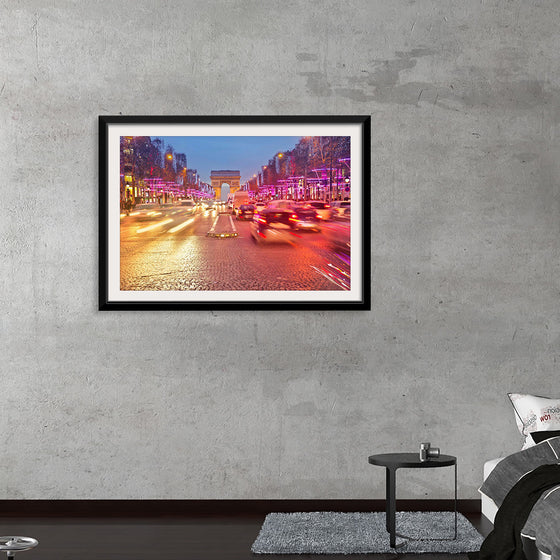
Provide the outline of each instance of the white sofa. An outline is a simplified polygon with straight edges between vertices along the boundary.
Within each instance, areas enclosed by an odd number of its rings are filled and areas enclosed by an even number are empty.
[[[487,496],[481,492],[481,510],[483,515],[492,523],[494,522],[495,516],[498,510],[498,508],[492,499]],[[486,462],[483,469],[483,475],[485,481],[494,468],[503,458],[497,458]]]

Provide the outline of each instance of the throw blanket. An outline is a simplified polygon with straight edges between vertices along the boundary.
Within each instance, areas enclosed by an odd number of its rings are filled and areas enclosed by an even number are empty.
[[[499,508],[507,494],[517,481],[529,472],[538,467],[545,464],[552,464],[560,462],[560,437],[555,437],[544,441],[534,446],[510,455],[501,460],[486,479],[480,488],[480,492],[491,498]]]
[[[530,514],[521,534],[534,538],[538,549],[548,553],[552,554],[553,560],[560,558],[560,537],[559,533],[560,521],[560,484],[549,491],[543,494]]]
[[[483,542],[479,553],[469,553],[470,560],[526,560],[521,537],[521,531],[524,526],[531,511],[543,492],[553,487],[557,487],[560,482],[560,464],[551,464],[538,467],[519,480],[508,493],[502,503],[496,515],[494,529]]]
[[[560,437],[554,437],[527,449],[508,456],[499,463],[481,486],[480,491],[491,498],[501,510],[506,508],[504,504],[506,497],[518,481],[528,478],[530,473],[542,465],[554,465],[560,463]],[[541,550],[552,555],[554,559],[560,560],[560,504],[560,478],[545,491],[541,490],[540,495],[534,506],[523,514],[526,521],[525,525],[520,525],[519,530],[525,535],[535,538],[537,547]],[[520,499],[522,504],[526,503],[525,499]],[[495,522],[497,526],[498,515]]]

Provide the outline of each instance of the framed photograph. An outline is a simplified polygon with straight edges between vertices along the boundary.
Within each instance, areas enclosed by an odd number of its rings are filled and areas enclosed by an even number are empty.
[[[244,309],[315,309],[370,310],[370,116],[263,116],[241,117],[213,116],[99,116],[99,310]]]

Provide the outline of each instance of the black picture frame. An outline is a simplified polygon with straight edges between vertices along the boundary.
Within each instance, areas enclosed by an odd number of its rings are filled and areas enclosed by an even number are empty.
[[[371,116],[365,116],[146,116],[100,115],[99,120],[99,310],[371,310],[371,219],[370,214]],[[341,177],[350,184],[346,189],[351,206],[349,230],[347,284],[336,285],[338,272],[329,280],[331,262],[326,265],[327,271],[316,269],[329,281],[327,289],[217,289],[142,289],[141,284],[134,284],[131,289],[122,278],[129,279],[125,270],[132,268],[124,251],[125,244],[144,243],[136,240],[141,236],[125,233],[133,230],[132,213],[144,203],[154,203],[156,198],[165,211],[169,204],[183,204],[189,182],[180,178],[166,183],[172,186],[160,191],[154,187],[160,179],[136,176],[137,162],[130,163],[130,138],[160,139],[172,137],[191,140],[202,137],[213,139],[251,137],[263,137],[263,141],[278,136],[305,138],[310,147],[318,142],[336,144],[341,139],[348,138],[351,154],[350,158],[340,158],[332,165],[314,171],[315,177],[306,171],[305,179],[289,178],[282,184],[264,185],[265,161],[258,162],[262,171],[254,181],[256,197],[265,185],[270,199],[287,196],[297,200],[301,193],[301,184],[329,199],[337,189],[342,192]],[[235,239],[216,239],[207,232],[205,240],[199,232],[201,248],[206,243],[240,243]],[[135,204],[135,209],[121,210],[128,204]],[[254,232],[256,225],[250,222],[248,231]],[[195,188],[209,188],[199,181]],[[333,173],[338,172],[333,192]],[[295,158],[293,151],[286,151],[289,157]],[[301,235],[304,244],[310,238]],[[165,173],[165,159],[160,168]],[[285,150],[285,146],[279,145],[277,150]],[[278,160],[282,153],[273,156]],[[323,179],[327,173],[329,182]]]

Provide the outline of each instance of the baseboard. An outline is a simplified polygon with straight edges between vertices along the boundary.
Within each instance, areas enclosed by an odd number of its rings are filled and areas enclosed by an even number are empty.
[[[0,500],[0,517],[125,517],[142,518],[165,517],[262,515],[272,512],[322,511],[355,512],[385,511],[385,500],[322,500],[317,500]],[[397,500],[397,511],[448,511],[454,509],[454,500]],[[457,510],[462,513],[481,513],[480,500],[457,500]]]

